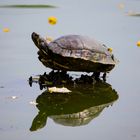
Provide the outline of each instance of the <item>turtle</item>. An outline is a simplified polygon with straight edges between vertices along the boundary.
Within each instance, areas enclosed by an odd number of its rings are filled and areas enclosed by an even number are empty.
[[[65,35],[54,40],[49,43],[47,42],[45,38],[41,37],[38,33],[33,32],[31,36],[32,39],[34,43],[38,48],[39,59],[45,66],[50,68],[54,70],[59,70],[67,72],[67,71],[88,72],[93,72],[93,76],[97,78],[99,78],[101,71],[103,74],[103,79],[106,79],[106,73],[109,73],[114,67],[118,62],[118,61],[114,56],[108,47],[104,44],[94,39],[87,36],[81,35]]]

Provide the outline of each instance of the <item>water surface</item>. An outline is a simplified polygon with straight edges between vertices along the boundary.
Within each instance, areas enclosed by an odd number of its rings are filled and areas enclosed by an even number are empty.
[[[110,0],[106,0],[102,1],[98,0],[88,0],[84,1],[76,0],[67,1],[63,0],[58,1],[52,0],[45,1],[43,0],[38,3],[38,1],[29,1],[28,2],[15,0],[13,1],[1,1],[0,5],[12,4],[49,4],[59,7],[57,8],[42,9],[22,8],[0,8],[0,78],[0,139],[5,140],[11,139],[16,140],[35,139],[33,140],[46,139],[65,139],[69,140],[74,139],[78,139],[82,140],[87,139],[103,139],[107,140],[109,139],[120,140],[124,139],[131,140],[133,139],[140,140],[140,108],[139,110],[140,102],[140,92],[139,81],[140,77],[139,70],[140,72],[139,59],[140,61],[139,49],[136,45],[136,43],[140,38],[140,17],[136,16],[127,16],[128,11],[140,12],[139,9],[140,1],[136,0],[124,0],[120,1]],[[38,108],[30,103],[31,101],[35,101],[38,96],[42,94],[37,84],[33,84],[33,88],[29,87],[27,80],[30,76],[44,73],[44,71],[48,72],[51,70],[46,68],[37,60],[37,50],[32,41],[30,36],[33,31],[39,32],[42,36],[49,36],[53,38],[56,38],[62,35],[69,34],[78,34],[91,36],[100,41],[113,48],[113,52],[120,62],[108,76],[107,81],[117,93],[119,95],[119,99],[114,104],[108,108],[104,108],[102,112],[96,118],[91,120],[87,125],[77,126],[73,127],[69,126],[65,126],[54,122],[52,118],[48,116],[47,123],[42,129],[31,132],[30,130],[33,120],[38,113]],[[47,20],[49,16],[55,16],[58,18],[58,22],[55,26],[49,25]],[[11,31],[6,33],[1,30],[8,27]],[[124,8],[120,8],[120,4],[124,4]]]

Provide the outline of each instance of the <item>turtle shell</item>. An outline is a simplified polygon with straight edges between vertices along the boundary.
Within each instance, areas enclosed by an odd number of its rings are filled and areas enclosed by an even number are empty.
[[[49,44],[49,49],[54,53],[60,55],[64,57],[79,58],[79,59],[88,60],[95,63],[107,64],[111,64],[115,65],[117,61],[112,54],[105,45],[95,40],[85,36],[75,35],[68,35],[59,38],[53,41]]]
[[[113,69],[117,61],[113,55],[108,49],[105,45],[95,40],[85,36],[75,35],[66,35],[68,36],[63,36],[53,41],[46,45],[45,46],[46,43],[43,44],[45,45],[41,45],[43,49],[46,53],[44,54],[47,56],[40,55],[40,61],[47,67],[58,70],[72,71],[76,71],[95,72],[108,72]]]

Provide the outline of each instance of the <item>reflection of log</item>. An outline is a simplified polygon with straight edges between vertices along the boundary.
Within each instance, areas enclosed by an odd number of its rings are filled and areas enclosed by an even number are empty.
[[[76,126],[88,124],[91,120],[98,116],[103,110],[103,109],[111,104],[118,99],[118,96],[116,91],[108,84],[101,81],[97,82],[93,85],[86,85],[82,86],[78,85],[74,86],[67,86],[68,89],[72,91],[72,92],[68,94],[50,93],[47,91],[43,92],[42,94],[37,97],[36,102],[38,103],[37,108],[39,109],[39,113],[38,114],[34,119],[30,131],[34,131],[43,127],[46,125],[47,117],[51,118],[57,123],[68,126]]]

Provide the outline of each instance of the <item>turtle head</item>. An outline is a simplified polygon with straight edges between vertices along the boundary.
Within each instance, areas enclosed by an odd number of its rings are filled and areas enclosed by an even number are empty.
[[[48,44],[47,43],[45,39],[43,38],[38,34],[34,32],[33,32],[31,36],[34,43],[39,49],[44,49],[42,50],[46,49]]]

